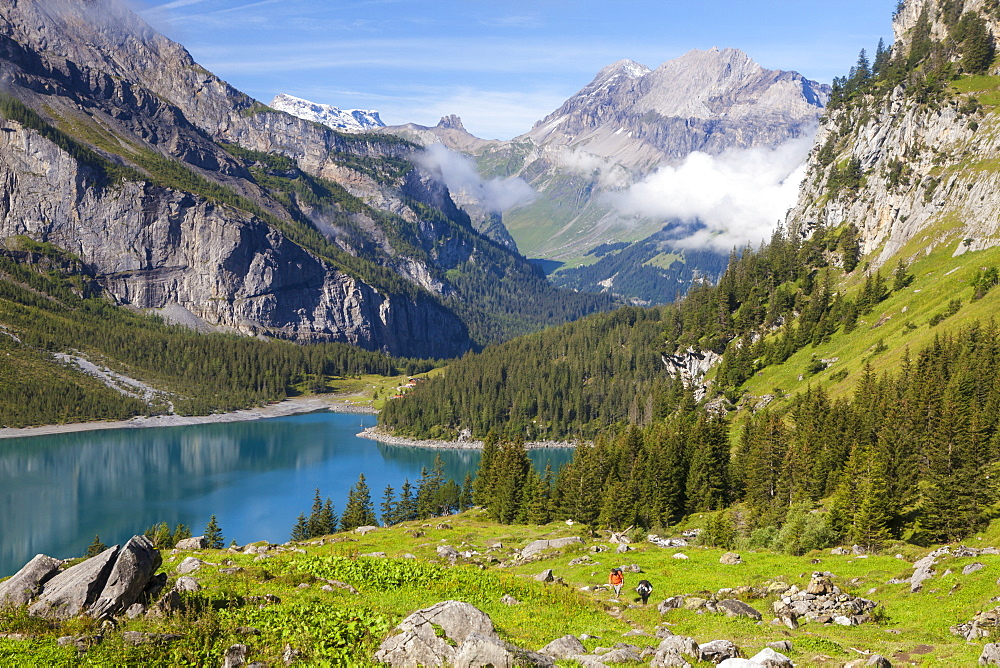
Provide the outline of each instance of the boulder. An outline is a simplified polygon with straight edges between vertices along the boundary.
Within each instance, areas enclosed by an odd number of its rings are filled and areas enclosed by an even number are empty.
[[[178,592],[193,592],[201,590],[201,585],[196,578],[189,576],[183,576],[178,578],[174,586],[174,590]]]
[[[566,635],[549,643],[540,649],[539,653],[558,659],[567,659],[571,656],[575,655],[586,654],[586,649],[582,643],[576,636],[570,635]]]
[[[534,576],[534,579],[540,582],[551,582],[555,580],[552,569],[547,569]]]
[[[740,555],[736,553],[730,552],[726,552],[720,559],[720,564],[727,565],[734,565],[742,563]]]
[[[247,645],[241,644],[234,644],[227,649],[224,657],[223,668],[239,668],[245,665],[250,649]]]
[[[699,646],[702,660],[718,664],[727,659],[734,658],[742,658],[742,654],[736,645],[730,641],[726,640],[714,640]]]
[[[718,665],[722,668],[760,668],[760,664],[748,659],[736,657],[732,657],[722,660]]]
[[[508,594],[506,594],[500,598],[500,603],[510,606],[515,605],[519,605],[521,602],[514,597]]]
[[[978,665],[996,665],[1000,666],[1000,644],[994,643],[987,643],[984,647],[982,652],[978,660]]]
[[[657,609],[661,614],[665,614],[668,610],[683,608],[685,596],[673,596],[661,602],[657,607]]]
[[[466,638],[459,649],[453,661],[454,668],[511,668],[525,666],[533,666],[549,668],[554,668],[555,662],[551,657],[517,647],[494,636],[486,636],[474,633]]]
[[[96,601],[91,605],[88,611],[90,615],[97,619],[119,615],[140,599],[162,561],[159,550],[155,549],[149,538],[145,536],[133,536],[120,550],[105,585]]]
[[[63,620],[73,617],[85,611],[100,595],[112,569],[120,547],[116,545],[70,568],[55,576],[43,585],[42,593],[28,609],[31,615]]]
[[[794,665],[790,658],[770,647],[766,647],[751,658],[751,661],[765,668],[793,668]]]
[[[877,668],[892,668],[891,662],[886,658],[878,654],[874,654],[868,658],[864,665],[867,666],[873,666]]]
[[[686,560],[690,559],[690,557],[683,553],[675,553],[672,557],[673,559],[682,560]]]
[[[662,650],[658,649],[655,653],[650,663],[650,668],[667,668],[672,667],[691,668],[691,664],[675,651],[671,650]]]
[[[745,617],[754,619],[758,621],[762,620],[762,614],[753,607],[742,601],[735,599],[725,599],[717,603],[717,608],[725,612],[728,617]]]
[[[528,558],[545,550],[561,548],[571,545],[578,544],[583,544],[583,540],[578,537],[566,537],[557,539],[545,540],[537,540],[533,541],[524,547],[521,552],[522,558]]]
[[[673,653],[682,656],[690,656],[696,661],[700,661],[702,657],[700,646],[694,638],[685,636],[678,636],[674,635],[663,639],[657,648],[657,657],[662,653]],[[677,665],[675,664],[664,664],[667,665]]]
[[[776,641],[767,643],[767,647],[771,648],[775,650],[780,653],[792,651],[793,647],[791,642],[787,640]]]
[[[192,537],[180,540],[175,544],[175,549],[182,550],[197,550],[206,549],[208,546],[208,540],[203,536],[199,536],[197,537]]]
[[[363,535],[377,531],[379,527],[368,525],[363,526],[359,526],[354,529],[354,532]]]
[[[487,615],[470,604],[458,601],[444,601],[428,608],[419,610],[406,617],[396,628],[401,632],[384,640],[374,657],[375,661],[398,667],[406,666],[454,664],[458,648],[472,633],[488,638],[498,639],[491,620]],[[437,628],[441,629],[444,637],[437,635]]]
[[[620,554],[625,553],[633,549],[629,544],[625,543],[621,543],[616,547],[615,552]]]
[[[609,663],[642,663],[643,659],[635,647],[617,647],[601,656],[602,662]]]
[[[177,573],[185,574],[197,571],[206,563],[196,557],[187,557],[175,569]]]
[[[62,561],[39,553],[33,558],[13,576],[4,582],[0,582],[0,607],[7,605],[18,606],[26,604],[40,593],[44,584],[57,574]]]
[[[458,551],[453,547],[446,545],[441,545],[436,548],[436,552],[439,557],[445,558],[451,561],[456,560],[459,556]]]
[[[962,575],[968,575],[984,568],[985,568],[984,564],[979,562],[975,562],[965,566],[962,571]]]

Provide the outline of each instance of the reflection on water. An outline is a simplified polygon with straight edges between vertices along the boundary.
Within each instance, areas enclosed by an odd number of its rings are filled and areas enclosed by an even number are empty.
[[[242,543],[257,540],[285,542],[298,514],[309,509],[315,488],[332,499],[338,512],[343,510],[349,488],[364,472],[377,508],[386,484],[398,489],[405,477],[415,484],[422,466],[430,467],[436,454],[442,455],[447,476],[460,482],[479,465],[478,450],[433,450],[385,445],[354,436],[364,427],[373,425],[376,417],[323,412],[265,420],[164,428],[109,430],[0,440],[0,578],[13,573],[37,552],[61,557],[80,556],[96,534],[108,545],[124,540],[157,522],[184,523],[199,535],[211,514],[215,514],[226,538]],[[541,470],[549,459],[555,469],[570,458],[571,450],[536,450],[528,453]]]

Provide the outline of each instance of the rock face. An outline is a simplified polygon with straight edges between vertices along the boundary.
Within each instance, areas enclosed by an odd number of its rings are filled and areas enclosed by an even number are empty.
[[[41,117],[0,121],[0,237],[24,234],[76,253],[118,304],[160,311],[165,318],[182,324],[297,340],[343,342],[405,356],[448,357],[464,353],[476,340],[500,339],[498,332],[471,334],[458,312],[478,311],[489,320],[498,316],[467,294],[464,282],[451,283],[448,272],[459,268],[485,280],[503,279],[525,288],[511,290],[512,299],[532,304],[531,292],[551,290],[527,261],[480,236],[432,174],[408,161],[419,147],[393,137],[362,135],[355,139],[256,102],[198,66],[182,47],[155,32],[118,0],[90,0],[86,2],[16,2],[0,6],[0,87]],[[320,177],[330,195],[316,201],[272,184],[303,183]],[[72,154],[51,141],[56,126],[74,135]],[[593,299],[568,294],[569,301]]]
[[[381,120],[377,111],[371,110],[344,110],[332,105],[316,103],[283,93],[272,98],[269,106],[274,109],[285,112],[306,120],[321,123],[335,130],[354,133],[386,126]]]
[[[66,619],[84,613],[99,618],[121,614],[140,598],[153,580],[153,575],[162,562],[159,553],[146,536],[134,536],[123,547],[115,546],[62,572],[44,584],[41,593],[29,608],[29,614],[56,619]]]
[[[554,661],[549,657],[515,647],[499,639],[490,617],[470,604],[457,601],[445,601],[418,611],[405,618],[396,628],[400,633],[385,639],[374,657],[374,661],[388,664],[396,668],[421,666],[446,665],[468,668],[492,665],[497,668],[529,665],[540,666],[555,666]]]
[[[43,585],[55,575],[62,563],[61,561],[45,555],[37,555],[9,579],[0,584],[0,607],[7,605],[19,606],[27,603],[39,594]]]
[[[819,130],[797,206],[789,213],[788,224],[808,233],[819,223],[835,227],[848,220],[858,227],[863,252],[879,251],[870,264],[873,269],[882,265],[916,239],[921,253],[943,246],[957,255],[997,244],[1000,216],[1000,173],[988,163],[970,160],[965,156],[993,155],[1000,147],[997,115],[979,113],[967,104],[968,98],[960,95],[943,104],[928,104],[900,86],[883,100],[860,109],[836,109],[827,114]],[[937,40],[947,40],[947,29],[942,20],[946,3],[942,0],[904,0],[893,17],[894,44],[907,45],[923,8],[931,20],[931,36]],[[828,182],[834,166],[850,159],[858,159],[863,173],[862,184],[854,196],[829,197]],[[994,35],[1000,33],[1000,22],[984,0],[964,0],[956,4],[962,12],[979,11]],[[828,144],[835,149],[829,161],[820,160],[821,150]]]
[[[528,558],[548,549],[556,549],[576,544],[583,544],[582,538],[577,537],[562,538],[546,540],[536,540],[531,542],[522,549],[521,554],[521,558]]]

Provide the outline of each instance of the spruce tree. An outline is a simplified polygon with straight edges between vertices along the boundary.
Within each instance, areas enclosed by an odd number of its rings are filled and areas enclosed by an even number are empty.
[[[293,541],[301,541],[306,540],[311,537],[308,532],[308,525],[306,517],[304,513],[300,513],[294,526],[291,532],[290,539]]]
[[[407,477],[401,487],[399,504],[398,505],[398,522],[407,522],[416,519],[416,504],[413,495],[413,488]]]
[[[342,531],[349,531],[359,526],[373,525],[377,523],[372,502],[370,496],[370,492],[363,474],[359,474],[358,480],[349,492],[347,504],[340,520],[340,527]]]
[[[220,549],[225,545],[224,537],[219,526],[215,515],[213,514],[206,526],[203,534],[207,543],[207,547],[211,549]]]
[[[109,548],[101,541],[98,535],[96,535],[88,547],[85,555],[86,559],[95,556]]]
[[[336,533],[338,529],[338,518],[331,500],[328,496],[324,503],[317,523],[317,527],[320,532],[316,535],[326,535]]]
[[[387,485],[384,491],[382,502],[380,506],[382,522],[384,526],[391,526],[399,522],[398,518],[399,510],[399,505],[395,497],[395,490],[391,485]]]
[[[323,502],[319,488],[316,488],[311,510],[307,520],[307,533],[309,538],[325,535],[326,534],[323,515]]]
[[[468,472],[465,477],[459,499],[458,509],[461,513],[469,509],[473,506],[473,494],[474,496],[473,478],[472,473]]]

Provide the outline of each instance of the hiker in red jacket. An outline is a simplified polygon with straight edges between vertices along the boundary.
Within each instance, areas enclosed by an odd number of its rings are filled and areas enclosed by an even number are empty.
[[[618,568],[615,568],[610,571],[608,581],[614,591],[616,599],[619,595],[624,581],[622,570]]]

